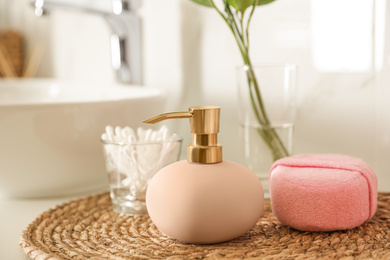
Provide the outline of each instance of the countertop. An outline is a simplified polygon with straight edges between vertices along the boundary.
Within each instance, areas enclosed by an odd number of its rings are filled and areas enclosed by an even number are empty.
[[[0,198],[0,259],[25,260],[30,259],[23,251],[19,244],[20,237],[23,230],[38,216],[45,211],[55,207],[55,206],[71,200],[100,192],[104,192],[102,190],[89,193],[53,198],[29,199],[18,199]]]

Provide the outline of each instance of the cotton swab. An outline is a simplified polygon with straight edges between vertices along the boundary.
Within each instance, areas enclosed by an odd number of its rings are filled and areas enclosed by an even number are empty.
[[[167,164],[171,159],[173,154],[176,153],[176,160],[180,149],[181,139],[175,134],[170,135],[168,128],[164,126],[157,130],[139,128],[135,131],[129,126],[122,128],[118,126],[115,127],[108,125],[101,137],[104,144],[107,160],[111,162],[107,164],[108,172],[114,172],[119,173],[124,177],[119,181],[123,187],[129,187],[130,191],[142,191],[146,190],[147,185],[152,176],[161,168]]]

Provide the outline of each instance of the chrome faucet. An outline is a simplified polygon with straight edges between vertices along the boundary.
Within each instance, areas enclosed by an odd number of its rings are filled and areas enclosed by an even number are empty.
[[[31,1],[35,8],[35,12],[36,16],[41,16],[55,9],[62,9],[82,11],[98,15],[104,18],[109,25],[111,32],[111,46],[112,66],[116,72],[118,81],[122,83],[142,85],[142,66],[141,19],[137,14],[137,10],[140,6],[140,0],[33,0]]]

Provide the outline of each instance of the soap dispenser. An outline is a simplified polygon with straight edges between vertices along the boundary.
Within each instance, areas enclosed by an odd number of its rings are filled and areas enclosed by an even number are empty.
[[[183,118],[189,118],[192,135],[192,143],[188,145],[187,160],[179,161],[165,167],[155,174],[148,186],[146,197],[146,205],[150,218],[160,231],[168,236],[186,243],[209,244],[224,242],[240,236],[252,229],[262,214],[264,202],[264,195],[262,186],[258,178],[247,168],[234,162],[223,160],[222,155],[222,147],[217,141],[217,134],[219,130],[220,108],[216,106],[197,106],[189,108],[189,112],[177,112],[163,114],[145,121],[145,123],[156,123],[166,119]]]

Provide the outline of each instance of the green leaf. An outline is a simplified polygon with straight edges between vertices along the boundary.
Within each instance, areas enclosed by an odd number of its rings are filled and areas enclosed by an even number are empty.
[[[254,4],[256,0],[227,0],[228,4],[243,14],[246,10],[248,8]],[[276,0],[258,0],[257,3],[258,6],[268,4]],[[196,0],[192,0],[194,1]]]
[[[190,0],[198,4],[209,7],[212,7],[212,3],[211,5],[210,0]]]
[[[229,4],[235,8],[237,10],[243,13],[244,13],[247,8],[253,4],[255,0],[227,0]],[[213,6],[210,1],[212,0],[190,0],[198,4],[209,7],[213,7]],[[258,0],[257,6],[258,5],[264,5],[272,2],[276,0]]]
[[[268,4],[276,0],[258,0],[257,6],[258,5],[263,5]]]
[[[248,7],[252,6],[255,0],[227,0],[228,3],[238,11],[239,11],[243,14]]]

